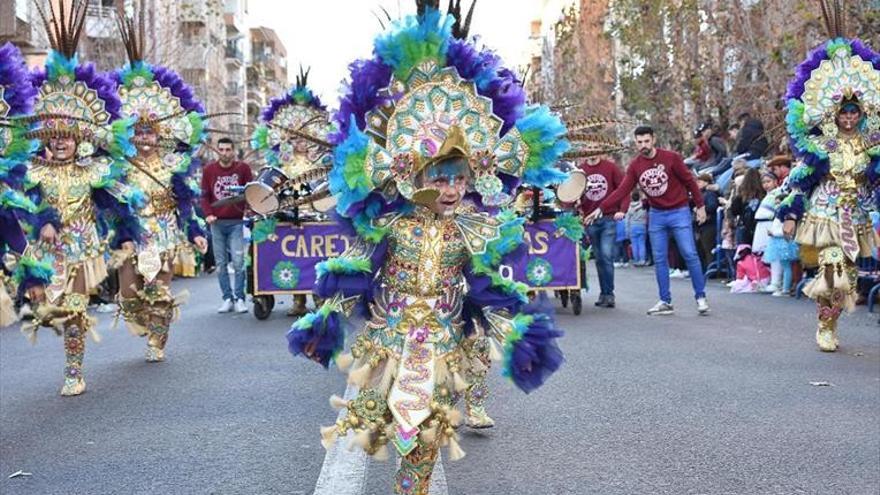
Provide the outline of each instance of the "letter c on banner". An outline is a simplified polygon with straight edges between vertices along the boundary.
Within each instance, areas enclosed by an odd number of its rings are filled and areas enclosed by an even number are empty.
[[[514,276],[513,267],[508,265],[500,265],[498,270],[501,277],[507,280],[513,280]]]
[[[296,239],[296,235],[289,235],[282,238],[281,243],[281,249],[283,254],[288,257],[295,257],[295,253],[291,248],[290,250],[289,244],[293,243]]]

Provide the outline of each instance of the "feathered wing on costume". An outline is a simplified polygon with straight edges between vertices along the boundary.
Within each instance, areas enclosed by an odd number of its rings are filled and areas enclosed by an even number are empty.
[[[17,320],[13,303],[13,294],[38,285],[46,285],[50,282],[53,272],[50,264],[39,262],[28,254],[26,232],[27,227],[22,221],[35,212],[36,206],[21,193],[26,175],[26,163],[36,151],[39,142],[26,138],[27,125],[16,125],[13,119],[0,128],[0,327],[10,325]],[[9,42],[0,47],[0,120],[5,121],[31,112],[37,91],[30,83],[28,71],[19,51]],[[17,259],[13,267],[4,263],[7,253],[14,253]],[[4,278],[12,283],[7,284]]]
[[[871,109],[859,125],[860,130],[867,138],[867,153],[870,159],[866,172],[869,183],[876,188],[880,187],[880,119],[877,108],[880,102],[880,55],[858,39],[837,37],[824,43],[812,51],[806,60],[797,67],[794,79],[789,83],[785,97],[787,111],[786,125],[791,147],[799,163],[790,173],[789,180],[793,191],[780,207],[778,213],[780,219],[791,218],[800,219],[806,209],[806,201],[812,191],[830,171],[829,154],[836,149],[836,135],[826,133],[824,127],[833,128],[833,117],[846,95],[840,92],[833,91],[834,84],[819,84],[817,76],[827,76],[829,81],[840,81],[852,95],[857,97],[863,108]]]

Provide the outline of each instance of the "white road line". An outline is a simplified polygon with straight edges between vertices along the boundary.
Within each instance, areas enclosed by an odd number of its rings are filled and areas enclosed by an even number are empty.
[[[356,448],[350,451],[347,448],[348,438],[338,438],[331,449],[327,451],[315,489],[314,495],[363,495],[366,489],[367,455],[362,449]],[[441,457],[439,456],[435,466],[429,493],[433,495],[448,495],[448,488]],[[352,400],[357,396],[358,388],[350,385],[346,389],[344,396],[345,400]],[[345,411],[341,410],[337,419],[342,419]],[[396,463],[399,468],[401,458],[397,457]],[[389,478],[388,483],[390,487],[393,480]],[[392,449],[391,454],[395,454]]]
[[[367,455],[362,449],[356,448],[350,451],[347,448],[348,438],[340,437],[336,441],[332,448],[327,451],[315,489],[314,495],[363,495],[365,491],[365,481],[367,461]],[[350,385],[346,389],[344,396],[345,400],[351,400],[357,397],[358,387]],[[343,418],[345,411],[344,409],[339,412],[338,420]]]

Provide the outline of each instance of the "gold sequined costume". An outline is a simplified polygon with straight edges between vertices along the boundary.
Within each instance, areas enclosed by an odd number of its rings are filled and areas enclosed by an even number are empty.
[[[136,28],[144,15],[144,3],[140,3],[132,18],[120,19],[129,63],[117,72],[118,91],[122,104],[121,114],[135,121],[135,142],[139,155],[133,159],[128,179],[145,193],[147,199],[138,212],[143,235],[137,251],[123,260],[119,269],[120,288],[119,311],[133,334],[147,337],[146,360],[152,362],[163,361],[171,324],[179,315],[179,306],[183,296],[173,296],[170,288],[175,262],[183,263],[183,271],[194,272],[195,260],[189,243],[196,242],[206,245],[204,232],[194,212],[197,186],[193,177],[199,163],[191,156],[204,138],[204,108],[193,96],[193,90],[172,70],[143,61],[144,41]]]
[[[795,239],[801,246],[802,263],[818,267],[817,275],[805,285],[804,293],[817,302],[818,312],[817,344],[822,351],[834,351],[838,348],[837,322],[841,313],[855,307],[857,283],[857,260],[873,256],[880,240],[871,225],[871,214],[876,215],[880,193],[880,73],[870,62],[878,55],[859,40],[844,38],[829,26],[833,38],[817,48],[797,70],[798,76],[790,85],[786,96],[788,111],[787,123],[792,145],[800,164],[790,173],[789,184],[793,191],[779,210],[780,219],[798,221]],[[833,8],[829,8],[832,17],[843,15]]]
[[[138,241],[139,229],[134,209],[142,197],[141,193],[123,182],[126,166],[125,155],[134,151],[129,141],[131,123],[118,118],[119,99],[112,91],[113,83],[90,67],[78,65],[75,52],[77,40],[85,22],[85,2],[72,1],[67,11],[51,12],[49,26],[56,26],[49,35],[53,49],[47,58],[45,75],[37,74],[33,83],[40,89],[33,111],[39,127],[28,134],[43,142],[42,156],[33,159],[29,165],[26,193],[38,208],[31,221],[35,258],[54,266],[54,277],[34,311],[34,323],[24,329],[34,337],[38,325],[51,327],[64,337],[64,346],[67,359],[61,395],[77,395],[85,391],[83,364],[86,334],[91,334],[96,340],[95,319],[86,313],[90,293],[108,275],[106,262],[110,250]]]
[[[351,84],[341,102],[329,184],[342,221],[358,235],[345,254],[317,265],[316,293],[327,300],[321,307],[299,319],[287,334],[289,351],[328,366],[333,361],[348,371],[349,401],[333,396],[329,402],[341,410],[337,424],[322,429],[322,443],[328,448],[355,444],[377,458],[387,458],[389,445],[402,458],[392,488],[396,494],[427,494],[433,468],[441,447],[448,447],[451,461],[464,456],[455,431],[462,418],[455,404],[487,369],[485,351],[503,361],[502,372],[524,391],[535,390],[564,360],[555,339],[561,335],[546,308],[526,304],[525,285],[501,277],[500,268],[524,254],[522,219],[506,209],[519,183],[542,187],[563,180],[554,164],[568,148],[565,125],[544,106],[527,107],[510,72],[501,68],[496,57],[469,44],[467,21],[456,8],[447,16],[419,1],[419,15],[396,22],[388,32],[376,38],[373,60],[352,63]],[[343,323],[357,310],[368,318],[365,327],[355,336],[347,354]],[[505,102],[493,102],[484,90],[493,85],[515,90]],[[455,57],[472,57],[476,60],[447,59],[446,49],[454,43],[460,45]],[[468,67],[490,67],[478,77]]]

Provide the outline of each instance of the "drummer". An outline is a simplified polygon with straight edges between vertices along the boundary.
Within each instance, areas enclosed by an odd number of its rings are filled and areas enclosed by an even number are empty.
[[[235,196],[237,190],[253,180],[253,175],[250,167],[247,163],[235,160],[235,150],[233,140],[224,137],[218,140],[216,149],[218,159],[207,164],[203,170],[201,182],[201,204],[206,222],[210,225],[213,247],[223,302],[218,309],[218,313],[228,313],[234,311],[238,313],[248,312],[244,291],[245,286],[243,220],[245,207],[243,203],[212,207],[215,202]],[[230,283],[228,269],[230,254],[235,276],[233,287]]]
[[[602,216],[588,225],[587,231],[595,256],[600,289],[599,299],[595,302],[596,307],[615,308],[614,281],[614,257],[616,234],[616,223],[623,220],[629,204],[627,196],[603,212]],[[586,177],[586,186],[578,204],[579,214],[585,220],[598,209],[603,200],[623,183],[624,175],[619,165],[605,154],[586,158],[578,167]]]

